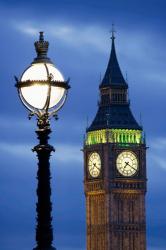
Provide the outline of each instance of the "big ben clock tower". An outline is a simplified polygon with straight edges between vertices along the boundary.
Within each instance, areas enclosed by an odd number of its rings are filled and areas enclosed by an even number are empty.
[[[84,184],[86,200],[87,245],[87,250],[146,250],[146,230],[145,207],[146,179],[146,147],[142,128],[135,119],[130,109],[130,104],[128,98],[128,85],[122,74],[116,56],[114,31],[112,37],[112,45],[111,52],[107,68],[99,87],[100,93],[100,100],[97,113],[91,125],[88,127],[84,144]]]

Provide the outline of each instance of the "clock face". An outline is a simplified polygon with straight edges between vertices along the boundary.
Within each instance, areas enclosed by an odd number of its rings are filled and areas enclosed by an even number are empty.
[[[119,172],[121,174],[124,176],[131,176],[135,175],[138,170],[138,161],[136,156],[133,152],[129,151],[123,151],[123,152],[119,154],[116,161],[116,165]]]
[[[91,153],[88,160],[88,169],[91,176],[94,177],[94,178],[99,176],[101,169],[101,162],[100,155],[96,152],[92,153]]]

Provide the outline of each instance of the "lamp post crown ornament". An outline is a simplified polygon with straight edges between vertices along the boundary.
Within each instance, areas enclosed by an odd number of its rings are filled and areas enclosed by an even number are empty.
[[[34,43],[36,52],[37,53],[37,57],[35,58],[33,63],[44,62],[52,63],[51,62],[50,58],[47,57],[47,54],[49,46],[49,42],[44,40],[44,33],[45,32],[41,31],[39,36],[39,40]]]

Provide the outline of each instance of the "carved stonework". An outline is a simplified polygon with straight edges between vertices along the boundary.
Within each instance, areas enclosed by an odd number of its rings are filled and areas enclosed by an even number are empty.
[[[85,164],[85,177],[84,181],[86,200],[87,230],[87,250],[146,250],[146,231],[145,208],[146,178],[145,171],[141,171],[145,165],[145,147],[137,147],[136,153],[139,158],[139,174],[133,177],[127,178],[120,176],[117,173],[115,160],[117,156],[122,150],[109,143],[102,146],[89,148],[89,146],[84,148]],[[98,152],[102,160],[102,165],[103,173],[96,179],[90,177],[88,171],[88,155],[93,151]],[[132,150],[131,146],[129,150]]]
[[[85,193],[94,192],[92,193],[97,192],[102,192],[103,189],[104,191],[104,185],[103,181],[97,181],[93,182],[88,182],[85,186]]]

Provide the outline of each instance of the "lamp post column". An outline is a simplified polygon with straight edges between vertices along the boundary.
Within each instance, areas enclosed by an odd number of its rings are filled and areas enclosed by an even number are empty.
[[[71,87],[67,84],[70,80],[66,81],[61,73],[55,66],[47,55],[49,44],[49,42],[44,40],[43,32],[40,31],[39,40],[34,43],[37,54],[37,56],[30,65],[23,73],[20,78],[15,77],[16,85],[20,99],[26,108],[30,111],[29,117],[30,119],[33,115],[37,116],[38,123],[37,121],[38,128],[36,132],[39,140],[39,144],[33,148],[33,151],[37,153],[38,161],[38,167],[37,178],[38,182],[37,191],[37,199],[36,209],[37,215],[36,238],[36,247],[32,250],[57,250],[52,245],[53,237],[52,220],[51,211],[52,213],[51,192],[51,188],[50,181],[51,177],[50,172],[50,165],[49,161],[51,152],[55,151],[53,147],[48,144],[49,135],[51,132],[49,120],[53,117],[57,118],[57,113],[63,106],[67,97],[68,89]]]
[[[38,128],[36,131],[39,140],[39,144],[38,145],[34,147],[33,152],[34,150],[37,154],[38,160],[38,168],[37,177],[38,181],[37,194],[38,200],[36,206],[37,217],[36,238],[37,246],[33,249],[36,250],[55,250],[55,249],[52,245],[53,238],[52,219],[51,213],[52,209],[51,196],[51,190],[50,181],[51,177],[50,172],[50,166],[49,159],[52,151],[55,151],[53,147],[52,146],[48,144],[49,135],[51,132],[49,121],[47,115],[45,115],[38,119]]]

